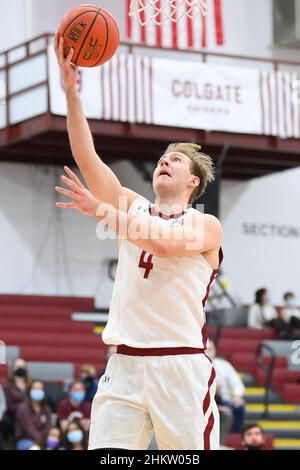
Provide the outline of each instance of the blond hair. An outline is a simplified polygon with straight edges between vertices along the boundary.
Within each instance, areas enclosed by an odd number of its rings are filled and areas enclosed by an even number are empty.
[[[200,184],[195,188],[190,197],[189,203],[192,203],[196,199],[202,195],[205,191],[207,184],[215,180],[214,169],[214,165],[213,161],[211,157],[204,153],[200,152],[201,146],[197,144],[191,143],[172,143],[166,148],[165,154],[173,152],[179,152],[184,154],[191,159],[191,163],[190,170],[193,175],[197,176],[200,180]]]

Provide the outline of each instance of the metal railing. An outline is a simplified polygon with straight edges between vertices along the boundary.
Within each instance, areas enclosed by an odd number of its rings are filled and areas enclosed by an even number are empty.
[[[273,349],[268,345],[261,343],[258,347],[256,351],[256,363],[266,374],[266,376],[264,385],[265,389],[264,404],[264,410],[263,414],[266,419],[269,415],[269,409],[270,393],[271,389],[273,372],[276,362],[276,355]],[[270,355],[271,358],[269,363],[264,362],[262,356],[264,351],[267,351]]]
[[[44,85],[47,86],[47,90],[48,112],[50,112],[50,100],[49,81],[48,62],[47,47],[52,43],[53,33],[44,33],[10,49],[0,52],[0,73],[4,74],[5,101],[6,103],[6,124],[8,127],[11,123],[10,114],[10,101],[16,96]],[[279,70],[281,66],[291,66],[300,68],[300,61],[290,61],[282,59],[265,58],[254,56],[248,56],[229,54],[192,50],[194,49],[181,50],[163,47],[158,49],[152,46],[126,41],[120,43],[120,50],[125,48],[128,52],[133,54],[137,51],[149,51],[166,52],[169,54],[177,53],[178,55],[191,54],[200,58],[202,62],[207,62],[209,58],[227,59],[239,61],[255,62],[263,63],[271,65],[274,71]],[[46,55],[46,80],[23,88],[11,93],[9,73],[10,68],[27,60],[43,54]],[[40,42],[41,47],[37,47]]]

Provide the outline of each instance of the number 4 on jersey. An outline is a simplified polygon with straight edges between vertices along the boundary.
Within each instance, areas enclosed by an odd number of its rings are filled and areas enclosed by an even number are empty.
[[[139,266],[140,268],[144,268],[145,270],[143,278],[148,278],[150,272],[153,268],[153,262],[152,264],[153,255],[149,254],[145,251],[143,250],[140,257]],[[148,256],[146,260],[145,259],[146,254]]]

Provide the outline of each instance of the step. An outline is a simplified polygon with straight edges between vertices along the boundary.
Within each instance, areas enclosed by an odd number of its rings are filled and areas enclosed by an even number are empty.
[[[245,372],[238,372],[238,374],[240,378],[243,382],[246,387],[255,387],[256,385],[256,383],[251,373]]]
[[[282,437],[293,437],[300,438],[300,421],[281,421],[263,420],[259,420],[258,423],[263,428],[266,433],[271,433],[277,437],[275,438]]]
[[[268,417],[275,420],[277,419],[284,420],[282,419],[289,420],[293,420],[300,416],[300,406],[292,404],[270,404],[268,407]],[[247,403],[246,406],[247,419],[263,419],[264,417],[265,405],[257,403]]]
[[[278,438],[273,441],[273,445],[274,449],[279,450],[300,450],[300,439],[286,439]]]
[[[263,387],[246,387],[245,390],[244,396],[246,400],[247,403],[262,403],[264,402],[265,392],[266,389]],[[272,390],[270,390],[269,395],[269,403],[273,403],[275,404],[281,401],[281,398],[276,391]]]

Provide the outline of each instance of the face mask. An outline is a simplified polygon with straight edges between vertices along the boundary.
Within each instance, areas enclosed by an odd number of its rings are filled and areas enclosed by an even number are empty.
[[[266,302],[267,304],[271,304],[272,302],[272,297],[271,296],[267,296],[266,298]]]
[[[70,443],[75,444],[79,443],[82,441],[83,437],[83,432],[79,429],[77,430],[71,431],[67,433],[67,437]]]
[[[57,438],[53,437],[48,437],[46,441],[46,443],[47,447],[51,449],[55,449],[57,448],[59,444],[59,440]]]
[[[36,389],[31,389],[30,394],[31,399],[34,401],[42,401],[44,399],[45,395],[45,394],[44,390]]]
[[[262,444],[257,444],[259,445],[245,445],[245,449],[250,450],[262,450],[263,446]]]
[[[85,396],[85,392],[79,391],[73,391],[75,392],[71,392],[71,396],[72,400],[79,404],[83,401]]]
[[[18,377],[26,377],[27,373],[27,370],[24,368],[20,367],[18,368],[14,371],[14,375]]]
[[[291,298],[286,301],[286,305],[289,307],[295,307],[296,305],[295,299]]]

